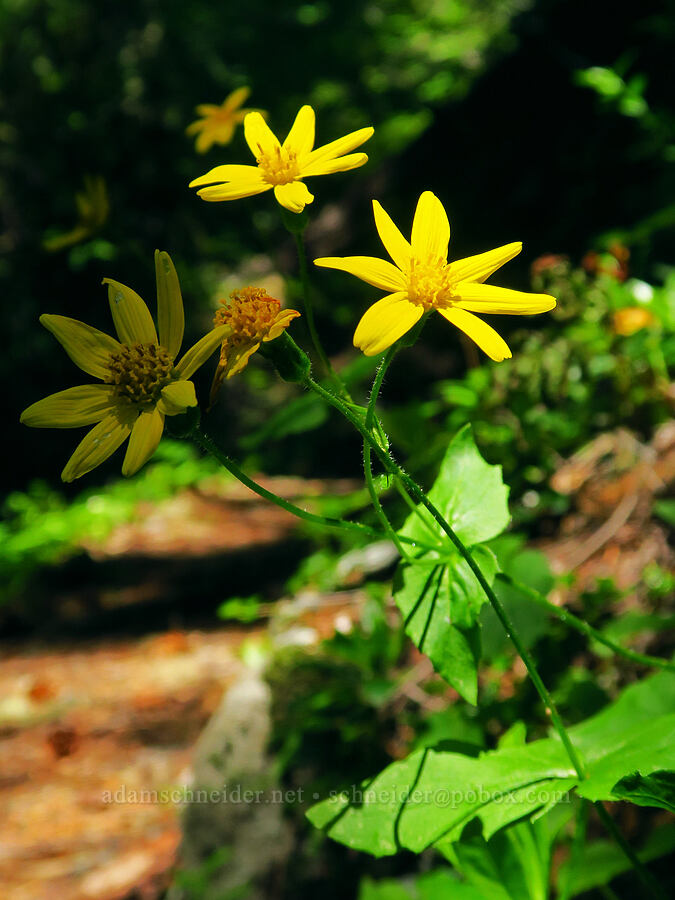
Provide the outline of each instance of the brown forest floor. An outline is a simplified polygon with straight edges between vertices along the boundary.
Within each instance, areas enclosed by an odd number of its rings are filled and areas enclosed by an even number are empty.
[[[35,639],[13,644],[0,664],[0,896],[14,900],[121,900],[133,897],[158,898],[168,884],[180,841],[180,803],[143,801],[141,791],[179,790],[190,783],[191,752],[196,738],[243,665],[236,653],[244,640],[265,630],[265,625],[220,627],[206,631],[179,625],[150,636],[80,640],[40,645]],[[578,571],[578,589],[610,574],[623,589],[636,585],[647,562],[673,568],[673,555],[664,526],[651,516],[652,498],[675,482],[675,425],[662,427],[651,446],[639,445],[626,433],[607,434],[563,466],[554,478],[555,489],[573,496],[573,509],[563,521],[558,536],[543,545],[556,571]],[[225,498],[205,492],[186,491],[166,502],[141,510],[138,521],[118,528],[103,544],[86,548],[95,563],[109,565],[122,560],[145,560],[134,586],[120,584],[94,598],[98,613],[158,602],[185,588],[169,560],[194,560],[194,567],[181,575],[189,580],[199,568],[214,573],[225,555],[235,580],[237,560],[245,570],[259,558],[273,570],[292,544],[294,520],[282,511],[237,491]],[[315,612],[304,615],[301,624],[311,626],[317,638],[331,634],[339,617],[355,615],[354,590],[325,599]],[[67,619],[77,620],[91,604],[91,590],[70,591],[57,588],[56,601]],[[350,487],[282,479],[271,484],[276,491],[293,497]],[[639,595],[627,594],[625,609],[639,603]],[[573,602],[573,591],[558,595],[559,603]]]

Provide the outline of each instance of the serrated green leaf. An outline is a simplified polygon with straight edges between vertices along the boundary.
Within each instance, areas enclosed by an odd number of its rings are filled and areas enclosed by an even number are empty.
[[[307,816],[317,827],[324,827],[333,838],[349,846],[381,857],[405,848],[418,853],[437,842],[457,840],[468,821],[479,819],[486,839],[506,825],[526,816],[530,817],[565,799],[571,789],[590,800],[618,800],[612,788],[624,777],[640,770],[643,776],[675,766],[675,675],[665,671],[627,689],[619,699],[595,716],[568,731],[583,759],[589,776],[580,784],[558,737],[539,740],[517,747],[507,746],[473,759],[454,752],[417,751],[405,760],[394,763],[364,785],[357,804],[347,792],[311,808]]]
[[[675,813],[675,771],[656,771],[648,775],[643,775],[637,772],[623,778],[613,786],[612,793],[617,797],[641,806],[660,807],[669,811]]]
[[[487,464],[476,447],[470,425],[466,425],[455,436],[448,447],[435,481],[427,496],[441,513],[463,543],[469,546],[483,542],[495,537],[505,529],[509,521],[508,504],[508,489],[502,481],[501,466]],[[412,513],[406,520],[401,530],[401,534],[412,539],[428,540],[431,532],[443,541],[444,533],[424,508],[419,513]]]
[[[404,618],[404,628],[417,647],[430,658],[437,672],[469,702],[475,704],[477,699],[477,671],[480,658],[480,631],[477,620],[480,609],[487,599],[475,576],[465,561],[456,553],[448,553],[441,561],[437,553],[424,553],[414,564],[400,563],[394,582],[394,598]],[[497,569],[495,557],[486,547],[475,547],[472,553],[489,583],[493,582]]]

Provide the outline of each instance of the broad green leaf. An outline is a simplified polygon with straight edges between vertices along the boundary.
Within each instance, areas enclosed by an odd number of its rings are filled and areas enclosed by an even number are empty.
[[[465,545],[471,546],[498,536],[508,526],[509,516],[507,503],[508,489],[503,483],[500,466],[490,465],[482,458],[475,444],[470,425],[466,425],[455,436],[448,446],[437,477],[427,495]],[[420,509],[419,515],[413,512],[406,520],[400,533],[408,538],[428,541],[432,533],[440,537],[444,534],[440,527],[425,509]]]
[[[478,835],[464,835],[460,842],[441,841],[436,846],[462,876],[466,884],[481,888],[484,896],[492,900],[547,900],[553,846],[561,829],[570,819],[574,812],[571,804],[562,805],[533,823],[524,821],[497,833],[488,841]]]
[[[571,789],[590,800],[618,800],[612,788],[624,777],[638,771],[644,776],[675,766],[675,674],[663,672],[627,689],[618,700],[592,718],[570,730],[570,735],[587,768],[588,777],[581,785],[558,737],[543,739],[520,746],[506,746],[474,758],[455,753],[425,749],[393,764],[362,786],[357,806],[348,791],[311,808],[308,814],[311,821],[343,844],[381,857],[405,848],[417,853],[438,842],[458,840],[467,823],[478,818],[486,839],[506,825],[526,816],[533,817],[565,799]]]
[[[477,699],[477,670],[480,657],[480,631],[476,621],[479,610],[487,599],[475,576],[465,561],[457,554],[450,554],[441,561],[437,554],[429,551],[413,564],[402,563],[398,568],[394,583],[394,598],[404,618],[404,629],[418,648],[429,657],[438,673],[468,701],[475,704]],[[478,547],[473,550],[475,559],[489,583],[493,581],[497,568],[495,558],[487,548]]]
[[[494,894],[487,895],[480,889],[473,885],[458,881],[450,871],[439,869],[420,876],[415,883],[418,900],[499,900]]]
[[[641,806],[660,807],[675,813],[675,771],[656,771],[651,774],[644,776],[637,772],[623,778],[613,786],[612,792],[615,796]]]

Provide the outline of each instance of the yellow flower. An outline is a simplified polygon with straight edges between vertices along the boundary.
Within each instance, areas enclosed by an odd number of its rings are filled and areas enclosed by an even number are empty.
[[[200,118],[187,127],[186,135],[198,134],[195,146],[199,153],[206,153],[213,144],[225,145],[231,142],[237,125],[241,124],[248,113],[253,110],[240,108],[250,94],[250,87],[241,87],[232,92],[221,105],[207,104],[202,104],[196,107],[196,111]]]
[[[205,201],[231,200],[255,195],[273,189],[278,202],[292,213],[300,213],[314,198],[302,180],[307,177],[346,171],[363,165],[369,159],[365,153],[350,152],[370,138],[375,130],[371,127],[363,128],[313,150],[315,135],[315,113],[311,106],[305,105],[299,111],[290,131],[282,145],[266,124],[261,114],[257,112],[247,113],[244,122],[245,137],[257,165],[220,165],[191,182],[190,187],[212,186],[202,188],[198,193]]]
[[[548,311],[557,305],[553,296],[520,292],[482,283],[496,270],[520,252],[522,244],[517,242],[451,263],[447,261],[450,227],[443,205],[432,192],[426,191],[420,196],[414,218],[410,243],[406,240],[380,204],[373,200],[375,222],[380,238],[395,264],[372,257],[331,257],[314,260],[316,265],[345,271],[378,288],[392,292],[369,308],[360,321],[354,335],[354,345],[368,356],[378,355],[410,330],[427,311],[436,310],[451,323],[467,334],[495,362],[511,357],[510,349],[498,333],[473,313],[526,315]]]
[[[246,366],[252,354],[258,350],[262,342],[269,342],[281,336],[292,320],[300,315],[298,311],[291,309],[281,309],[280,301],[269,296],[264,289],[249,286],[231,293],[229,301],[221,300],[222,307],[216,311],[214,318],[214,326],[228,325],[231,331],[222,341],[220,359],[211,387],[210,405],[212,405],[223,380],[241,372]]]
[[[629,336],[644,328],[654,325],[656,320],[651,312],[645,308],[637,307],[626,307],[616,311],[613,315],[613,329],[616,334],[622,336]]]
[[[177,274],[168,253],[155,251],[159,334],[146,304],[132,289],[107,278],[110,308],[119,340],[79,321],[59,315],[42,315],[39,320],[54,335],[77,366],[104,383],[73,387],[51,395],[33,404],[22,413],[21,422],[32,427],[72,428],[95,425],[81,441],[62,472],[62,480],[69,482],[85,474],[103,462],[129,437],[129,442],[122,468],[123,474],[129,476],[138,471],[153,454],[162,436],[165,416],[176,415],[197,404],[194,385],[188,380],[215,350],[230,329],[225,324],[208,333],[174,364],[183,339],[184,327],[183,303]]]

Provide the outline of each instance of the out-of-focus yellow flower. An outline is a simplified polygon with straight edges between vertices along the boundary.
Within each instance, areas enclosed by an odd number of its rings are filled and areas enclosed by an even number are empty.
[[[225,201],[251,196],[273,189],[278,202],[292,213],[300,213],[314,198],[303,182],[303,178],[346,171],[363,165],[369,159],[365,153],[350,152],[369,139],[375,131],[372,127],[363,128],[314,150],[315,130],[315,114],[312,106],[306,105],[299,110],[293,125],[284,142],[280,143],[258,112],[247,113],[244,122],[245,139],[256,161],[256,165],[220,165],[191,182],[189,187],[200,187],[198,194],[206,201]]]
[[[197,105],[195,112],[201,117],[187,127],[186,134],[191,135],[197,134],[195,148],[200,153],[206,153],[213,144],[225,145],[231,142],[237,126],[243,122],[246,115],[254,110],[241,107],[243,103],[247,100],[250,94],[250,87],[241,87],[232,92],[221,105],[207,104]],[[257,111],[262,115],[267,115],[262,111]]]
[[[495,362],[511,357],[510,349],[498,333],[473,313],[530,315],[547,311],[556,306],[553,296],[515,291],[483,283],[491,274],[521,251],[522,245],[519,241],[449,264],[447,260],[450,227],[443,205],[432,192],[426,191],[419,198],[413,222],[411,240],[406,240],[380,204],[373,200],[375,222],[380,238],[395,264],[372,257],[331,257],[314,260],[316,265],[345,271],[376,287],[391,292],[368,309],[358,324],[353,343],[368,356],[378,355],[410,330],[427,311],[434,310],[465,333]]]
[[[75,194],[75,198],[78,215],[78,220],[75,226],[68,232],[47,238],[43,242],[43,247],[50,252],[55,252],[86,240],[102,227],[109,215],[109,204],[106,184],[104,177],[85,175],[83,181],[83,190]]]
[[[655,318],[649,310],[641,307],[625,307],[614,312],[613,319],[613,329],[616,334],[622,336],[629,336],[642,329],[655,324]]]
[[[262,342],[269,342],[281,336],[292,320],[300,315],[298,311],[291,309],[282,309],[280,301],[270,296],[264,289],[249,286],[232,292],[228,301],[221,300],[222,307],[216,311],[213,324],[217,327],[227,325],[231,330],[222,341],[220,359],[213,381],[210,394],[210,403],[212,406],[223,380],[231,377],[244,369],[253,353],[258,350]]]
[[[54,335],[77,366],[104,383],[73,387],[51,395],[33,404],[22,413],[21,422],[32,427],[72,428],[95,425],[81,441],[62,472],[61,478],[68,483],[85,474],[106,460],[129,437],[129,443],[121,471],[128,476],[137,472],[154,453],[163,433],[165,416],[176,415],[197,404],[194,386],[189,379],[214,351],[229,331],[229,325],[222,325],[208,333],[174,364],[183,339],[184,327],[183,303],[177,274],[168,253],[155,251],[159,337],[147,305],[134,290],[107,278],[110,308],[119,340],[79,321],[59,315],[42,315],[39,320]]]

